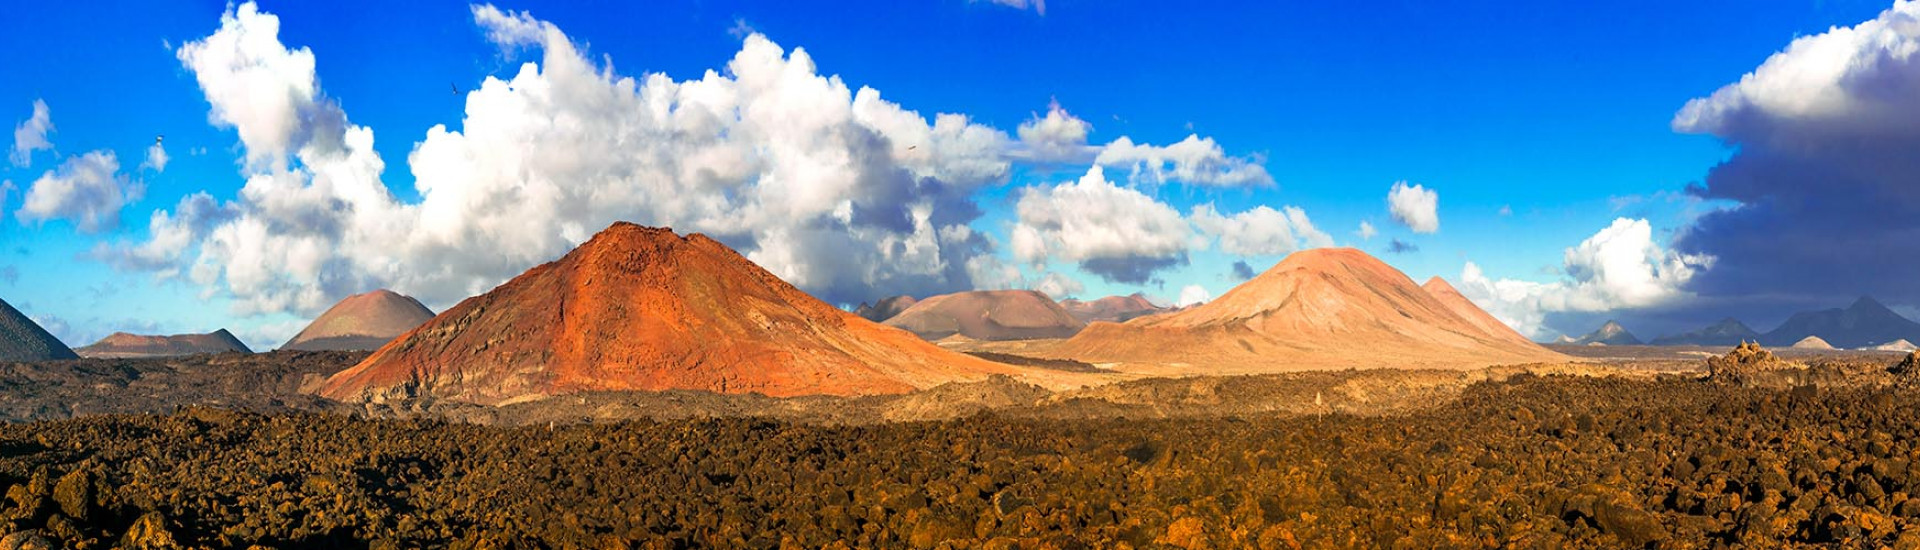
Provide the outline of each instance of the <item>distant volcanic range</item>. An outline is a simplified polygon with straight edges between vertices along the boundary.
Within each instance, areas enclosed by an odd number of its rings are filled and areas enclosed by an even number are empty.
[[[413,298],[382,289],[349,297],[339,302],[322,314],[279,349],[288,350],[317,351],[328,350],[376,350],[404,333],[433,318],[434,313]]]
[[[246,345],[224,328],[210,333],[161,336],[115,333],[93,344],[74,350],[80,356],[90,358],[128,358],[161,357],[230,352],[253,353]]]
[[[963,292],[929,297],[887,320],[884,324],[910,331],[928,340],[937,340],[957,335],[978,340],[1011,340],[1065,338],[1078,333],[1085,325],[1044,294],[1030,290],[996,290]]]
[[[1076,336],[1041,352],[1045,356],[1121,365],[1129,370],[1217,374],[1376,367],[1403,368],[1469,368],[1500,364],[1568,361],[1566,357],[1512,334],[1513,330],[1465,309],[1480,311],[1468,301],[1451,299],[1450,286],[1435,284],[1426,290],[1392,267],[1356,249],[1312,249],[1294,253],[1273,268],[1208,303],[1177,312],[1139,318],[1122,324],[1094,323]]]
[[[0,299],[0,361],[38,361],[58,359],[74,359],[78,357],[72,350],[25,315],[4,301]]]
[[[980,380],[992,374],[1010,374],[1035,383],[1065,388],[1076,375],[1016,367],[946,351],[905,331],[885,327],[836,308],[797,289],[718,242],[699,234],[681,237],[668,230],[623,223],[616,223],[556,261],[536,267],[487,293],[466,300],[376,351],[361,363],[329,378],[317,393],[338,400],[378,400],[423,396],[485,404],[499,404],[575,392],[611,390],[701,390],[722,393],[758,393],[778,397],[815,394],[850,395],[902,393],[950,382]]]
[[[1172,309],[1155,305],[1141,294],[1137,293],[1127,296],[1110,296],[1090,301],[1068,299],[1060,302],[1061,307],[1067,311],[1070,315],[1084,323],[1090,323],[1098,321],[1115,322],[1123,322],[1136,318],[1166,312]]]

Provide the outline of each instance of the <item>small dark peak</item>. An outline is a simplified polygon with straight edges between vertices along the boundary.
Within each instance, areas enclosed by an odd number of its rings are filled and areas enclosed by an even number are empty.
[[[1849,306],[1848,310],[1857,312],[1866,311],[1872,311],[1876,312],[1883,311],[1891,312],[1887,307],[1870,296],[1863,295]]]

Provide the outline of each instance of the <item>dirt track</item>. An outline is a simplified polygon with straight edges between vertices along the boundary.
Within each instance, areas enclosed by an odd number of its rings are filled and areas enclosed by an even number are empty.
[[[1677,377],[1643,380],[1522,376],[1473,385],[1452,405],[1402,416],[1305,415],[1173,420],[972,418],[943,422],[834,427],[736,419],[499,428],[423,421],[368,421],[333,415],[258,415],[196,409],[168,416],[101,417],[0,426],[0,486],[11,486],[0,510],[9,530],[33,530],[74,547],[104,547],[128,537],[168,537],[191,546],[350,547],[801,547],[981,547],[1012,548],[1466,546],[1704,547],[1751,542],[1913,547],[1920,522],[1920,423],[1909,407],[1920,394],[1886,389],[1767,390]]]

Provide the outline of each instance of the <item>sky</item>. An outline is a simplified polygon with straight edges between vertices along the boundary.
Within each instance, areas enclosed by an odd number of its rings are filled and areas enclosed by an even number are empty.
[[[1420,280],[1441,275],[1490,312],[1537,339],[1584,332],[1615,318],[1645,338],[1692,329],[1732,315],[1765,332],[1795,311],[1842,306],[1868,294],[1911,316],[1920,311],[1913,240],[1920,231],[1920,106],[1920,4],[1846,1],[1568,4],[1522,2],[1192,3],[931,0],[920,2],[621,2],[45,3],[13,5],[0,27],[0,134],[0,296],[75,347],[115,332],[184,333],[229,328],[256,349],[273,349],[340,297],[384,287],[415,296],[438,311],[561,254],[615,220],[710,234],[799,287],[843,308],[892,295],[1031,287],[1064,299],[1140,292],[1168,304],[1205,301],[1306,247],[1357,246]]]

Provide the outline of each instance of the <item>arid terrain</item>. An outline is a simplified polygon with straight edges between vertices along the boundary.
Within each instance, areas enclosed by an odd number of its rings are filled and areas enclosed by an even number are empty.
[[[0,525],[17,543],[41,540],[67,547],[506,548],[910,547],[931,548],[1708,547],[1749,544],[1914,548],[1920,517],[1920,426],[1907,406],[1920,396],[1908,365],[1861,354],[1797,355],[1784,362],[1761,352],[1703,361],[1646,368],[1632,361],[1458,370],[1321,371],[1257,376],[1138,380],[1058,393],[1003,377],[892,396],[779,398],[699,392],[615,392],[580,394],[500,407],[426,401],[347,406],[300,394],[300,387],[356,362],[362,354],[283,352],[165,359],[90,359],[5,365],[5,412],[15,423],[0,426]]]

